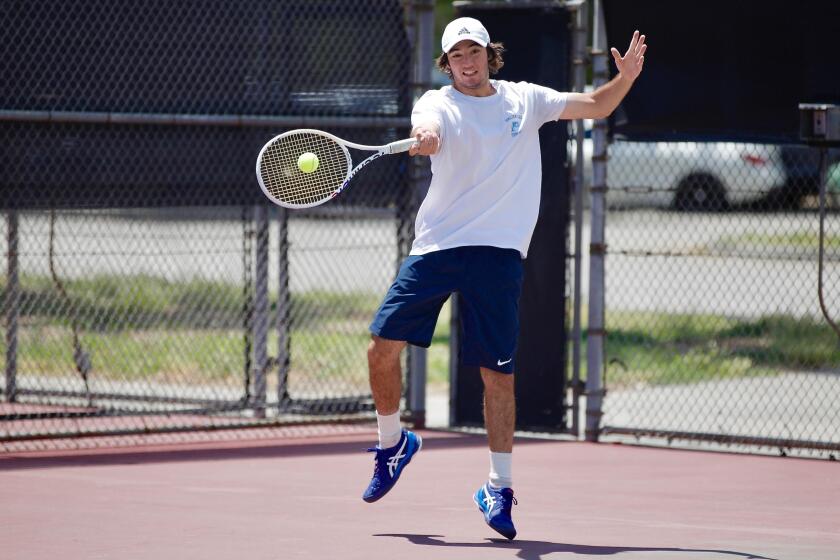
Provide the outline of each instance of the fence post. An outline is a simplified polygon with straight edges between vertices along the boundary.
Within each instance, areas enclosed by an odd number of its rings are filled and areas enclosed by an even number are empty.
[[[15,402],[17,393],[16,379],[17,365],[18,327],[20,296],[18,261],[18,234],[19,218],[17,212],[13,210],[7,213],[8,230],[7,235],[8,250],[7,255],[7,264],[8,270],[7,281],[5,315],[6,321],[6,356],[5,379],[5,392],[7,402]]]
[[[287,385],[290,366],[290,333],[291,329],[290,320],[290,310],[291,298],[289,286],[288,228],[288,219],[289,213],[286,208],[278,207],[278,280],[277,313],[276,324],[278,339],[277,361],[278,369],[278,400],[279,410],[281,412],[290,399]]]
[[[268,208],[264,205],[259,205],[255,207],[256,234],[256,265],[254,283],[254,319],[253,323],[254,353],[254,378],[253,407],[255,416],[261,418],[265,416],[266,395],[266,371],[268,364],[267,344],[269,319],[268,284],[269,232]]]
[[[453,293],[450,298],[450,318],[449,361],[448,365],[449,377],[449,403],[448,426],[454,426],[458,420],[458,414],[456,413],[455,406],[458,393],[457,389],[458,383],[458,374],[460,358],[460,320],[459,299],[457,293]]]
[[[584,120],[577,120],[575,140],[576,148],[576,159],[574,163],[574,233],[574,279],[573,302],[572,351],[572,410],[571,431],[574,436],[578,436],[580,432],[579,412],[581,389],[580,369],[581,335],[581,311],[582,241],[584,182]],[[586,82],[588,19],[588,3],[584,2],[577,7],[574,40],[574,90],[578,92],[584,91]]]
[[[414,85],[414,101],[430,87],[431,75],[431,65],[433,56],[432,41],[434,30],[434,3],[430,0],[416,0],[411,5],[415,25],[413,77]],[[409,345],[408,352],[407,408],[411,413],[411,418],[415,426],[419,428],[425,427],[426,415],[427,352],[425,348]],[[414,211],[418,205],[416,201],[422,198],[421,191],[429,174],[427,158],[414,158],[410,160],[411,202],[411,211],[401,217],[407,230],[413,227],[413,219]],[[405,237],[407,250],[410,246],[408,242],[412,236],[409,230]]]
[[[605,328],[605,263],[606,245],[605,240],[607,155],[606,136],[607,121],[603,119],[595,121],[592,134],[593,140],[593,175],[591,191],[590,253],[589,304],[587,339],[586,419],[585,436],[586,441],[597,441],[599,437],[602,412],[602,399],[604,395],[603,371]],[[609,74],[606,46],[605,29],[601,1],[594,0],[595,17],[592,58],[593,62],[593,86],[597,88],[606,82]]]

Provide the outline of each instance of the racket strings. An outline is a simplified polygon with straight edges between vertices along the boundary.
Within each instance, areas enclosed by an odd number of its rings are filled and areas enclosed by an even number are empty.
[[[349,156],[342,146],[329,137],[306,132],[289,135],[279,138],[264,151],[260,165],[260,171],[263,183],[270,196],[286,204],[303,206],[316,203],[330,197],[344,182],[350,169]],[[317,169],[310,173],[305,173],[298,168],[298,160],[300,155],[307,152],[315,154],[319,162]]]

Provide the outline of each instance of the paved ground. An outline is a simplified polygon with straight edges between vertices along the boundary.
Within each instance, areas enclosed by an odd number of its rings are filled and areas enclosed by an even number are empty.
[[[783,439],[789,437],[840,444],[840,409],[837,405],[840,400],[840,372],[788,372],[776,376],[718,379],[697,383],[610,389],[604,401],[602,426],[612,426],[724,434]]]
[[[835,560],[840,546],[840,468],[834,462],[533,440],[517,442],[514,472],[519,503],[514,512],[520,535],[512,544],[499,539],[485,526],[469,497],[488,471],[484,437],[424,431],[426,444],[394,491],[378,504],[364,504],[359,497],[371,470],[370,456],[363,452],[373,434],[221,444],[72,453],[57,457],[29,454],[0,456],[0,549],[8,560],[119,558],[129,559],[279,559],[462,558],[544,560],[597,558],[714,560],[746,558],[785,560]]]

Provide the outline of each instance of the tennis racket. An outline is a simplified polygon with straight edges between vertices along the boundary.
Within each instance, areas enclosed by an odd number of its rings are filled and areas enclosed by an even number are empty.
[[[266,196],[277,205],[295,209],[313,207],[324,203],[338,196],[348,185],[353,177],[364,167],[381,156],[408,151],[417,142],[411,138],[379,146],[371,146],[352,143],[325,132],[311,129],[296,129],[279,135],[267,142],[260,152],[256,164],[256,172],[260,187]],[[352,169],[352,161],[348,148],[375,152]],[[299,160],[305,153],[309,166],[300,165]],[[315,154],[314,170],[309,171],[313,165],[311,154]]]

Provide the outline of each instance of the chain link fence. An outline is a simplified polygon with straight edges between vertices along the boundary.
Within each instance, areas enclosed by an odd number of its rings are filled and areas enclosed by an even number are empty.
[[[828,161],[826,209],[822,239],[820,234],[819,153],[817,148],[757,144],[637,142],[617,140],[609,145],[606,238],[607,243],[605,381],[607,392],[603,403],[602,432],[670,442],[705,441],[710,445],[753,446],[773,452],[837,456],[840,445],[840,336],[822,314],[820,289],[829,318],[840,320],[840,178],[837,151],[825,152]]]
[[[252,427],[286,435],[295,425],[372,419],[366,364],[367,324],[409,244],[412,219],[428,171],[406,157],[383,158],[365,170],[339,199],[319,209],[293,213],[267,206],[254,179],[253,161],[264,141],[291,128],[320,128],[360,144],[381,144],[406,136],[413,96],[429,87],[431,3],[392,0],[248,2],[209,1],[118,3],[88,1],[5,3],[0,7],[3,22],[0,95],[0,231],[6,247],[0,294],[4,348],[0,384],[0,446],[6,450],[116,444],[109,437],[149,438],[151,434],[196,438]],[[833,454],[840,448],[840,339],[823,314],[840,317],[840,152],[826,151],[827,211],[820,236],[819,152],[805,147],[730,143],[616,142],[611,143],[608,170],[605,383],[601,433],[761,447],[783,452]],[[584,155],[589,167],[592,147],[585,140]]]
[[[0,385],[0,445],[9,450],[66,438],[218,430],[373,418],[366,365],[367,325],[408,246],[417,188],[428,172],[402,155],[383,159],[370,166],[339,199],[320,209],[291,213],[265,204],[254,177],[254,161],[264,141],[291,128],[319,128],[361,144],[382,144],[407,136],[412,98],[424,72],[413,54],[423,33],[431,36],[429,2],[403,3],[396,0],[245,2],[210,1],[117,3],[87,0],[76,2],[3,3],[0,14],[5,24],[0,72],[9,78],[0,85],[0,159],[4,170],[0,190],[1,232],[6,248],[0,285],[4,347]]]

